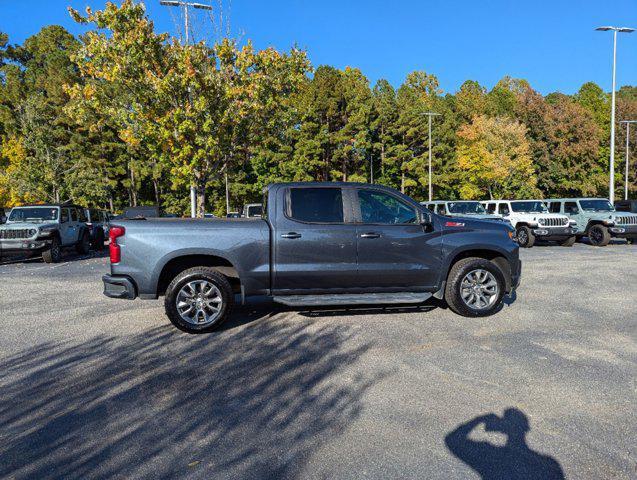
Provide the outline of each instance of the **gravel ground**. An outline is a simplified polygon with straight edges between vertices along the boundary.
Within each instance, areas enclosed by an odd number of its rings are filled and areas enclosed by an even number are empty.
[[[493,318],[467,320],[434,305],[403,309],[290,311],[262,302],[238,309],[221,333],[191,336],[170,327],[160,302],[110,300],[102,296],[100,275],[108,270],[106,257],[69,257],[67,262],[52,266],[36,261],[0,263],[0,478],[32,479],[153,478],[300,478],[321,479],[578,478],[629,479],[637,476],[637,292],[637,246],[618,244],[600,248],[579,244],[572,248],[545,246],[522,251],[523,279],[516,298]]]

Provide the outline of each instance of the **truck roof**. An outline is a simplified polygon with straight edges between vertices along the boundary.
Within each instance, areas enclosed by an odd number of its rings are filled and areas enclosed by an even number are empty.
[[[85,207],[76,204],[66,203],[40,203],[38,204],[26,204],[13,207],[14,208],[32,208],[37,207],[52,208],[50,207],[57,208],[65,208],[63,207],[72,208],[80,208],[84,209]]]

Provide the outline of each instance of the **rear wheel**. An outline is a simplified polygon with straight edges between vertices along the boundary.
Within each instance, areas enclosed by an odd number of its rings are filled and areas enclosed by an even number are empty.
[[[605,246],[609,244],[611,237],[610,233],[606,227],[602,225],[594,225],[589,229],[588,234],[589,239],[591,244],[595,246]]]
[[[491,315],[501,308],[506,286],[505,278],[500,268],[494,263],[483,258],[472,257],[463,259],[454,264],[449,273],[445,290],[445,300],[453,311],[460,315],[468,317],[479,317]]]
[[[572,236],[561,242],[561,246],[567,247],[571,247],[575,244],[576,240],[576,236]]]
[[[524,248],[530,248],[534,245],[535,241],[535,235],[529,227],[525,226],[520,226],[522,227],[518,227],[516,232],[518,244]]]
[[[59,239],[56,237],[54,237],[48,249],[43,251],[42,256],[44,262],[49,263],[56,263],[60,261],[61,257],[61,245]]]
[[[165,298],[165,311],[171,322],[180,330],[190,333],[198,333],[209,332],[219,328],[229,315],[233,305],[234,295],[232,288],[226,277],[210,267],[194,267],[179,274],[167,287]]]

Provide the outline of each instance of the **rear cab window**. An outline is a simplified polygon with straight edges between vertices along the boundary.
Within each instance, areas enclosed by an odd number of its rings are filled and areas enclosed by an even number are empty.
[[[298,188],[294,187],[289,189],[287,216],[293,220],[308,223],[344,223],[343,197],[342,188],[320,187],[304,187]]]

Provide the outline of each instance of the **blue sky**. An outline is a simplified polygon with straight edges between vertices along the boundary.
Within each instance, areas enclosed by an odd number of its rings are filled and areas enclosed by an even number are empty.
[[[528,79],[532,86],[544,94],[555,91],[574,93],[584,81],[595,81],[608,91],[611,85],[612,33],[594,32],[594,27],[606,24],[637,27],[637,0],[535,0],[531,1],[479,0],[475,1],[411,0],[379,1],[375,0],[306,1],[282,0],[224,0],[224,12],[229,15],[233,34],[252,41],[258,47],[274,46],[279,49],[288,49],[295,44],[307,50],[314,65],[329,64],[339,67],[351,66],[360,68],[372,82],[384,77],[397,87],[411,70],[423,70],[436,75],[445,91],[454,93],[464,80],[473,79],[490,88],[504,75]],[[0,0],[0,30],[7,32],[12,42],[20,42],[46,24],[61,24],[76,34],[82,31],[68,16],[65,8],[69,4],[81,10],[88,4],[95,8],[103,6],[105,0]],[[637,85],[637,32],[618,36],[618,85],[628,84]],[[175,13],[159,5],[159,0],[146,0],[147,10],[159,30],[175,32]],[[198,0],[216,5],[219,0]]]

